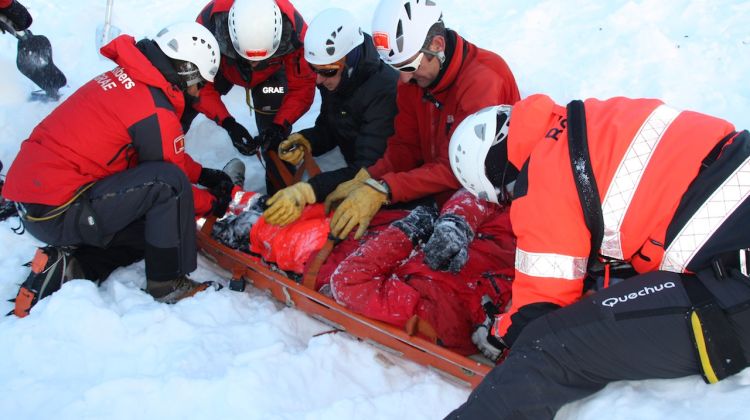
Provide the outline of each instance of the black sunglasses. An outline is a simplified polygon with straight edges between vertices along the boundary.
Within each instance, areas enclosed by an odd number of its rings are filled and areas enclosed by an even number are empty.
[[[315,67],[311,64],[308,63],[308,64],[310,68],[314,73],[319,75],[325,78],[330,78],[335,76],[341,68],[342,67],[330,68],[319,68]]]

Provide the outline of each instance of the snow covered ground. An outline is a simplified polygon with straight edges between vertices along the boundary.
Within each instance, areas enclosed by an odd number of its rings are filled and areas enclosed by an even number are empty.
[[[283,308],[261,293],[208,292],[173,306],[157,304],[143,292],[144,266],[139,264],[119,270],[99,288],[87,281],[70,281],[61,291],[39,303],[28,318],[0,317],[0,418],[49,419],[113,418],[372,419],[439,419],[466,399],[469,390],[451,384],[429,370],[400,359],[384,358],[372,347],[342,334],[321,334],[329,328],[295,310]],[[623,96],[663,98],[675,107],[697,110],[726,118],[743,128],[750,127],[750,2],[718,0],[547,1],[444,0],[445,22],[474,43],[502,54],[514,71],[523,96],[543,91],[563,103],[573,98]],[[746,409],[750,391],[750,370],[711,387],[697,377],[666,381],[625,382],[613,384],[591,398],[565,407],[557,417],[561,419],[725,419],[750,418]],[[65,95],[113,65],[95,51],[95,28],[103,22],[106,1],[24,0],[35,19],[32,31],[51,38],[56,62],[70,80]],[[0,159],[8,167],[30,130],[57,105],[25,101],[34,86],[15,69],[15,39],[0,34]],[[113,24],[137,38],[152,36],[166,24],[195,18],[204,1],[132,0],[115,2]],[[30,259],[38,242],[28,235],[16,236],[10,229],[18,220],[0,222],[0,312],[5,313],[28,270],[20,265]],[[199,116],[188,135],[188,151],[207,167],[219,167],[236,155],[223,129]],[[368,32],[376,0],[295,0],[295,4],[309,22],[323,7],[336,6],[352,9]],[[236,118],[255,131],[242,91],[235,89],[226,100]],[[247,189],[262,189],[262,172],[256,159],[243,158],[248,167]],[[202,281],[227,275],[202,258],[194,277]],[[296,127],[311,126],[318,109],[318,101]],[[336,154],[325,158],[325,166],[336,165]]]

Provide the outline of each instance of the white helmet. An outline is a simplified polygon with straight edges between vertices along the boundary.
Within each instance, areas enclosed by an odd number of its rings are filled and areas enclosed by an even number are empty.
[[[282,35],[282,14],[275,0],[235,0],[228,13],[228,24],[230,36],[235,50],[244,58],[251,61],[262,61],[272,56],[279,47]]]
[[[485,162],[492,147],[501,143],[507,139],[512,108],[510,105],[498,105],[485,108],[467,117],[461,122],[452,135],[449,146],[449,158],[451,167],[456,177],[464,188],[482,200],[499,203],[498,194],[503,192],[500,185],[496,187],[488,177]],[[498,162],[499,165],[505,166],[505,162]],[[502,159],[501,155],[496,158]]]
[[[220,52],[218,42],[209,30],[197,22],[185,22],[171,25],[159,31],[154,40],[164,54],[173,59],[190,64],[177,69],[179,74],[186,82],[188,87],[199,82],[201,78],[212,83],[218,71],[220,60]]]
[[[406,61],[422,49],[429,30],[434,24],[442,19],[442,11],[435,0],[381,0],[374,14],[372,26],[372,35],[373,41],[383,61],[391,65]]]
[[[304,44],[304,52],[305,58],[310,64],[321,65],[332,64],[344,57],[355,48],[363,43],[364,39],[363,33],[354,16],[348,11],[337,8],[331,8],[323,11],[316,16],[309,25],[306,34]]]

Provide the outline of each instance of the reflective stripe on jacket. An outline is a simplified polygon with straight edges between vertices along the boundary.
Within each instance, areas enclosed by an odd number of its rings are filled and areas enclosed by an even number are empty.
[[[718,142],[734,131],[734,126],[726,121],[696,112],[676,110],[655,99],[630,99],[619,97],[603,101],[591,99],[585,101],[587,133],[592,166],[602,203],[604,236],[600,252],[604,256],[629,262],[641,273],[658,269],[663,259],[666,230],[686,190],[698,173],[703,160]],[[534,95],[516,104],[508,140],[509,158],[516,168],[524,168],[515,187],[516,196],[511,209],[512,225],[518,241],[512,308],[501,320],[497,330],[500,335],[505,335],[515,320],[523,320],[525,316],[517,316],[519,309],[537,304],[569,305],[581,297],[590,248],[591,238],[585,223],[571,168],[568,147],[566,110],[544,95]]]

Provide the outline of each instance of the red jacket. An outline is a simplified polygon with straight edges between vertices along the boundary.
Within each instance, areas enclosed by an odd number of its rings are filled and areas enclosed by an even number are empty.
[[[120,66],[95,78],[80,88],[34,128],[29,138],[21,144],[21,148],[9,170],[2,193],[4,197],[14,201],[57,206],[69,200],[81,186],[135,166],[142,161],[167,161],[178,165],[193,183],[197,181],[202,167],[185,152],[184,138],[179,119],[184,109],[183,93],[171,85],[137,48],[133,37],[121,35],[102,48],[101,53],[116,62]],[[203,214],[210,210],[213,197],[207,191],[194,188],[196,214]]]
[[[329,275],[332,293],[336,300],[357,313],[401,327],[415,314],[434,327],[443,346],[462,354],[477,353],[470,339],[474,326],[486,319],[481,304],[482,295],[487,295],[503,308],[510,298],[510,280],[512,275],[515,245],[507,209],[490,203],[482,203],[465,190],[459,190],[444,206],[442,213],[459,215],[467,221],[476,235],[469,247],[469,260],[458,274],[432,270],[423,262],[424,254],[420,249],[415,250],[409,238],[399,229],[391,225],[368,231],[365,244],[349,239],[336,246],[318,275]],[[404,212],[387,210],[379,212],[377,218],[382,218],[388,213],[399,219],[404,216]]]
[[[661,269],[680,271],[662,267],[666,230],[687,188],[697,175],[703,160],[720,140],[734,132],[734,126],[727,121],[690,111],[677,111],[654,99],[629,99],[620,97],[604,101],[589,99],[585,101],[586,122],[590,157],[602,205],[605,235],[599,252],[607,257],[628,262],[640,273]],[[528,319],[517,312],[523,307],[532,308],[547,304],[566,306],[581,298],[591,242],[573,176],[568,149],[566,108],[555,104],[548,96],[534,95],[520,102],[514,107],[508,140],[508,157],[517,168],[528,167],[516,183],[516,196],[511,207],[511,220],[518,244],[512,306],[509,314],[503,316],[495,331],[497,335],[506,336],[512,323],[519,326],[508,334],[513,340]]]
[[[494,53],[478,48],[450,30],[449,37],[455,37],[455,49],[442,78],[434,88],[426,90],[414,84],[399,83],[397,95],[398,113],[394,122],[395,134],[389,138],[384,156],[367,169],[372,177],[385,180],[390,188],[393,202],[406,202],[426,196],[441,194],[437,201],[445,201],[460,185],[451,171],[448,159],[448,145],[452,132],[465,117],[485,107],[500,104],[512,104],[521,99],[513,74],[503,59]],[[424,99],[427,92],[442,105],[438,108],[432,101]]]
[[[287,90],[273,122],[282,126],[291,125],[295,122],[309,109],[313,102],[315,91],[315,76],[304,58],[303,49],[303,43],[307,28],[306,24],[302,17],[288,0],[275,0],[281,11],[291,21],[293,29],[292,44],[298,44],[292,52],[282,56],[269,58],[263,63],[268,65],[261,70],[254,70],[248,73],[242,71],[235,60],[222,56],[218,77],[223,77],[230,83],[248,88],[252,88],[265,81],[282,67],[286,70]],[[220,95],[212,83],[208,83],[201,91],[199,101],[194,105],[195,109],[218,123],[231,115],[221,100]],[[228,12],[235,0],[214,0],[207,4],[198,17],[197,22],[212,30],[211,17],[217,13]]]
[[[0,8],[6,8],[10,6],[13,2],[13,0],[0,0]]]

